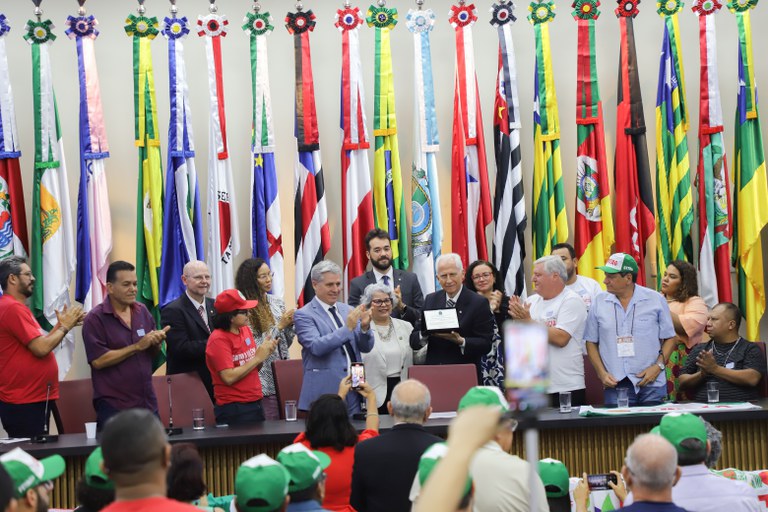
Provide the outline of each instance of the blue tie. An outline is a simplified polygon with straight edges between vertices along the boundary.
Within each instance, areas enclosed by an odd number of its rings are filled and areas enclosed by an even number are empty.
[[[382,275],[382,280],[384,284],[384,285],[389,286],[390,284],[390,280],[389,276],[385,275],[383,277]]]

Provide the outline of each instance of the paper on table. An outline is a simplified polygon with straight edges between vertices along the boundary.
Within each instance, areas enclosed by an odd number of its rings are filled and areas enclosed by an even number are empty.
[[[448,411],[444,412],[432,412],[429,417],[429,419],[450,419],[456,417],[457,413],[456,411]]]
[[[720,412],[739,410],[760,410],[762,407],[746,402],[740,403],[726,403],[706,404],[702,403],[668,404],[664,404],[656,406],[638,406],[620,409],[598,408],[590,406],[580,406],[579,416],[615,416],[645,414],[665,414],[671,412],[705,413]]]
[[[22,442],[31,440],[29,439],[31,438],[4,438],[0,439],[0,445],[5,444],[9,444]]]

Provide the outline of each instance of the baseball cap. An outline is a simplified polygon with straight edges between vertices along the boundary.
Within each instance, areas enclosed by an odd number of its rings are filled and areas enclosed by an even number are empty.
[[[624,253],[613,253],[608,259],[604,265],[595,268],[601,270],[607,274],[611,274],[631,272],[631,273],[636,274],[640,271],[637,262],[631,255]]]
[[[59,455],[54,455],[40,460],[36,459],[20,448],[16,448],[0,457],[0,462],[13,481],[16,498],[22,497],[28,490],[38,486],[43,483],[60,477],[65,472],[65,460]]]
[[[245,296],[238,290],[234,289],[227,289],[219,294],[216,298],[214,305],[214,307],[217,313],[227,313],[239,310],[245,310],[255,308],[258,304],[258,300],[246,300]]]
[[[496,406],[500,407],[503,413],[509,411],[509,405],[499,388],[492,386],[474,386],[468,390],[466,394],[461,399],[458,406],[458,412],[469,407],[481,405],[488,406]]]
[[[271,512],[280,508],[285,501],[288,491],[289,475],[287,470],[279,463],[265,454],[260,454],[244,462],[237,470],[235,481],[235,498],[230,509],[231,511],[238,510],[242,512]]]
[[[569,488],[570,484],[568,471],[565,465],[561,461],[549,458],[538,461],[538,472],[546,491],[547,498],[560,498],[569,494]]]
[[[448,445],[444,442],[440,442],[432,445],[423,453],[419,461],[417,473],[420,486],[423,488],[429,476],[442,458],[448,453]],[[466,496],[470,491],[472,487],[472,480],[468,475],[463,491],[462,496]]]
[[[331,461],[329,456],[322,452],[310,450],[302,444],[297,443],[288,446],[280,451],[277,456],[277,460],[286,468],[290,476],[289,491],[294,492],[305,490],[316,484],[322,475],[324,470],[330,465]]]
[[[695,439],[700,441],[704,447],[707,441],[706,428],[702,419],[695,415],[688,413],[669,413],[662,417],[657,432],[652,433],[657,433],[669,441],[676,449],[680,453],[685,453],[690,450],[681,446],[681,442],[687,439]]]
[[[103,457],[101,447],[97,447],[87,459],[85,464],[84,479],[88,486],[96,489],[107,490],[114,489],[114,484],[103,471],[102,468]]]

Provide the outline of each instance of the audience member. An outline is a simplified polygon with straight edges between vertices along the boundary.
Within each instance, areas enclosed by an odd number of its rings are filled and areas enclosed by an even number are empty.
[[[393,417],[394,427],[379,436],[360,443],[355,447],[352,477],[350,505],[359,512],[384,512],[406,510],[410,508],[409,492],[417,470],[420,457],[427,448],[442,439],[427,432],[422,426],[431,413],[430,393],[426,386],[415,380],[404,380],[395,386],[387,408]]]
[[[235,280],[236,288],[249,300],[257,300],[259,304],[248,312],[249,325],[254,335],[257,345],[261,345],[267,337],[274,338],[277,342],[277,350],[271,353],[264,362],[259,371],[263,395],[262,403],[266,420],[278,420],[280,415],[271,363],[276,360],[285,360],[290,358],[289,349],[294,340],[295,335],[293,321],[295,309],[287,310],[283,300],[271,294],[274,275],[267,263],[262,258],[250,258],[242,263],[238,269]]]
[[[253,334],[247,324],[247,312],[258,304],[255,300],[246,300],[238,290],[230,289],[222,292],[217,296],[214,306],[217,312],[214,324],[215,328],[209,339],[206,351],[206,360],[213,379],[215,399],[215,412],[217,424],[235,425],[259,423],[265,419],[261,403],[262,391],[257,369],[275,349],[276,341],[271,338],[266,338],[261,345],[257,346]]]
[[[330,457],[322,452],[309,450],[305,445],[296,443],[283,449],[278,453],[277,459],[289,473],[288,489],[290,498],[288,512],[317,512],[327,510],[320,505],[324,500],[326,492],[326,480],[327,476],[324,470],[328,468],[331,463]]]
[[[688,262],[677,260],[670,263],[664,273],[661,283],[661,292],[667,300],[676,335],[675,348],[668,360],[666,369],[668,400],[673,401],[677,400],[679,387],[678,378],[685,367],[690,350],[696,345],[702,342],[708,316],[708,309],[703,299],[698,296],[697,272],[694,266]]]
[[[30,437],[44,433],[44,428],[50,422],[50,410],[46,410],[46,399],[50,398],[52,405],[59,397],[59,379],[57,362],[53,352],[72,328],[82,323],[85,314],[79,306],[65,307],[56,312],[58,321],[48,334],[42,328],[24,302],[33,294],[35,279],[29,266],[22,257],[13,256],[0,261],[0,286],[3,292],[0,298],[0,384],[0,422],[10,437]]]
[[[86,460],[83,478],[77,483],[76,490],[77,501],[79,505],[74,512],[98,512],[113,502],[115,498],[115,493],[114,484],[107,476],[102,469],[103,459],[101,447],[97,447],[89,456]]]
[[[299,409],[304,411],[309,410],[312,403],[323,394],[336,393],[340,381],[350,374],[350,367],[352,362],[362,362],[361,353],[369,352],[374,346],[374,336],[370,329],[371,313],[363,304],[353,308],[339,301],[341,290],[341,268],[327,259],[318,263],[312,268],[310,276],[316,296],[307,304],[296,312],[294,320],[297,337],[303,348],[302,353],[304,376],[298,404]],[[347,406],[350,414],[360,412],[360,400],[358,394],[354,393],[348,396]]]
[[[132,408],[145,408],[157,414],[157,401],[152,383],[154,358],[159,354],[169,326],[156,331],[154,318],[145,306],[136,300],[138,288],[135,267],[126,261],[115,261],[109,265],[107,272],[107,296],[103,302],[92,309],[85,318],[83,329],[83,340],[88,362],[91,367],[91,376],[93,388],[93,405],[96,412],[99,429],[103,428],[107,420],[120,411]]]
[[[420,493],[421,488],[426,485],[426,483],[432,473],[442,460],[448,454],[448,445],[444,442],[440,442],[432,445],[427,448],[419,460],[418,469],[414,486],[414,492]],[[469,512],[473,511],[474,495],[475,492],[474,483],[470,472],[460,487],[461,491],[461,497],[457,507],[445,510],[455,510],[458,512]],[[419,494],[413,495],[414,503],[418,503]]]
[[[204,478],[204,471],[203,462],[194,444],[190,443],[180,443],[172,445],[170,467],[167,474],[167,497],[178,501],[192,504],[203,510],[211,512],[224,512],[220,509],[208,506],[207,501],[207,488]]]
[[[571,512],[571,502],[569,493],[570,485],[568,468],[560,461],[553,459],[543,459],[538,462],[538,473],[543,483],[550,512]]]
[[[495,322],[487,300],[462,285],[465,275],[460,255],[453,253],[440,255],[436,263],[437,277],[442,289],[428,295],[425,300],[425,310],[456,309],[459,326],[458,330],[447,332],[429,332],[422,316],[417,328],[411,335],[411,346],[415,349],[421,349],[426,343],[427,349],[426,363],[431,365],[440,364],[456,364],[469,363],[476,365],[479,382],[482,378],[480,358],[489,352],[492,346]]]
[[[586,276],[578,274],[579,268],[579,258],[577,258],[574,247],[567,243],[557,243],[552,248],[551,255],[560,257],[566,268],[567,275],[566,288],[574,292],[580,296],[585,305],[588,312],[598,293],[603,291],[600,285],[596,280]],[[582,268],[581,272],[591,270],[588,268]]]
[[[109,420],[104,429],[101,439],[104,471],[115,484],[116,501],[105,508],[103,512],[200,512],[196,507],[173,500],[166,497],[166,477],[170,462],[171,447],[168,443],[164,429],[158,418],[146,409],[129,409],[119,413]]]
[[[710,449],[705,460],[705,465],[710,469],[714,469],[716,466],[722,452],[722,433],[709,422],[702,419],[705,425],[707,434],[707,442],[709,443]]]
[[[660,404],[666,396],[665,364],[674,348],[675,333],[666,300],[657,292],[636,284],[638,266],[633,257],[623,253],[617,253],[610,256],[605,266],[597,267],[605,272],[606,291],[598,294],[589,312],[584,333],[589,358],[605,388],[604,399],[605,404],[616,405],[617,388],[627,388],[630,406]]]
[[[677,453],[674,447],[663,437],[655,434],[644,434],[637,437],[628,449],[624,465],[621,472],[627,486],[633,495],[635,502],[620,509],[633,512],[685,512],[686,510],[673,503],[672,488],[678,481],[680,477],[680,469],[677,464]]]
[[[351,486],[355,447],[359,443],[378,435],[379,421],[378,413],[370,412],[366,413],[366,428],[359,436],[350,421],[347,412],[345,397],[351,389],[351,378],[347,377],[339,383],[338,395],[321,395],[312,405],[305,423],[306,431],[298,436],[294,442],[303,444],[308,448],[322,452],[330,457],[331,463],[327,470],[326,492],[322,507],[332,510],[355,512],[350,504]],[[364,383],[356,391],[365,398],[369,411],[375,410],[375,395],[369,385]]]
[[[1,463],[0,464],[0,512],[17,512],[17,501],[15,495],[14,485],[13,482]]]
[[[213,385],[210,373],[206,364],[205,355],[208,339],[212,330],[215,313],[213,299],[206,297],[211,285],[210,271],[204,262],[195,260],[187,263],[184,267],[181,279],[186,288],[185,293],[165,306],[161,312],[161,325],[170,327],[166,340],[167,350],[166,373],[170,375],[191,372],[198,374],[212,400],[214,399]]]
[[[717,305],[710,311],[707,323],[707,332],[711,338],[710,342],[697,345],[692,349],[679,380],[680,389],[687,390],[688,396],[693,400],[699,402],[707,402],[707,383],[716,382],[719,387],[720,400],[726,402],[739,402],[759,399],[758,385],[766,371],[766,360],[757,344],[741,338],[738,333],[741,320],[741,313],[738,307],[731,303],[725,302]]]
[[[424,304],[423,294],[416,274],[405,270],[392,268],[392,252],[389,236],[386,231],[376,228],[368,233],[365,238],[366,254],[371,263],[372,269],[359,276],[355,277],[349,284],[349,291],[348,304],[354,307],[360,304],[362,295],[366,287],[376,283],[386,285],[393,290],[398,300],[398,305],[392,309],[392,317],[406,321],[413,325],[420,318],[420,314]]]
[[[290,500],[287,496],[289,485],[289,473],[281,464],[264,454],[260,454],[244,462],[237,471],[235,481],[235,489],[236,497],[229,511],[234,512],[283,512],[290,509],[288,504]]]
[[[559,257],[550,254],[534,262],[533,279],[537,294],[531,296],[523,303],[519,297],[512,297],[509,309],[510,315],[519,320],[528,321],[532,320],[547,326],[549,345],[548,355],[550,372],[550,383],[547,391],[550,395],[550,406],[559,407],[559,392],[571,392],[571,403],[575,406],[585,405],[586,399],[583,350],[581,342],[587,315],[586,307],[579,296],[565,287],[566,275],[565,266]]]
[[[573,497],[574,512],[588,512],[588,508],[591,492],[588,482],[588,474],[583,472],[583,476],[579,480],[572,493]],[[616,476],[617,482],[616,484],[609,480],[607,484],[613,492],[619,503],[623,505],[627,497],[628,493],[624,480],[621,474],[615,470],[611,470],[610,473]]]
[[[399,300],[389,287],[379,283],[367,286],[362,298],[362,303],[371,313],[374,341],[373,350],[362,355],[366,380],[374,390],[379,414],[388,414],[387,404],[396,385],[407,377],[408,368],[414,364],[423,362],[423,351],[414,353],[408,341],[413,328],[408,322],[391,317],[390,313]]]
[[[54,455],[38,460],[18,447],[0,456],[0,463],[11,479],[18,512],[48,512],[50,505],[50,494],[53,489],[53,481],[61,476],[65,470],[65,461],[60,455]],[[13,510],[13,499],[5,506]]]

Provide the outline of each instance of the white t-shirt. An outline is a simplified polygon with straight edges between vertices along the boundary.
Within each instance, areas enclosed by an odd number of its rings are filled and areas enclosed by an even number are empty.
[[[574,292],[580,296],[586,307],[588,313],[592,302],[593,302],[596,296],[599,292],[603,291],[598,282],[591,278],[577,274],[575,283],[566,286],[566,288]]]
[[[550,383],[547,393],[585,389],[583,350],[582,343],[587,314],[586,307],[580,297],[574,292],[564,288],[562,293],[552,299],[546,300],[537,294],[530,297],[525,301],[531,305],[530,313],[533,320],[544,323],[549,327],[554,327],[562,330],[570,334],[571,338],[565,347],[559,347],[550,343],[549,350]]]

